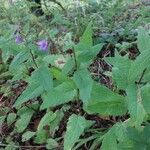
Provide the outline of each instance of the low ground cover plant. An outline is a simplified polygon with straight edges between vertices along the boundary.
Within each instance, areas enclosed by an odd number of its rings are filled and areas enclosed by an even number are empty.
[[[59,1],[53,1],[54,5],[49,10],[46,4],[40,5],[29,1],[18,1],[13,3],[9,6],[3,2],[0,10],[1,12],[0,47],[1,52],[0,69],[1,73],[0,78],[0,108],[0,148],[8,150],[17,149],[38,149],[91,150],[101,149],[102,150],[150,150],[150,126],[149,122],[150,106],[150,70],[149,66],[150,58],[150,31],[147,23],[149,19],[148,11],[150,6],[139,4],[142,11],[135,24],[136,29],[129,28],[129,24],[133,25],[133,22],[129,20],[125,25],[124,21],[120,23],[122,27],[111,32],[106,31],[96,32],[97,26],[94,21],[88,22],[88,16],[86,19],[86,10],[93,11],[96,3],[88,3],[83,7],[84,2],[74,9],[80,9],[82,13],[73,14],[70,16],[73,10],[68,13],[67,6],[64,7]],[[84,20],[86,25],[81,24],[79,19],[75,25],[71,20],[74,16],[78,17],[85,12]],[[114,12],[114,17],[120,9],[123,3],[117,1],[110,10]],[[116,24],[115,22],[106,27],[110,30],[115,29]],[[42,12],[40,15],[33,11],[33,6],[36,11],[40,9]],[[54,13],[48,13],[52,8]],[[103,21],[110,21],[110,17]],[[88,11],[87,16],[91,15]]]

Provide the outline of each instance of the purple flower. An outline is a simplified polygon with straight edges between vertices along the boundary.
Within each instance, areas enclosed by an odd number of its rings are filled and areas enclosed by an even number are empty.
[[[23,43],[21,42],[25,42],[24,41],[21,35],[16,35],[15,38],[15,42],[18,44]]]
[[[42,40],[38,42],[37,43],[37,44],[40,50],[44,51],[48,51],[49,45],[48,41],[46,40]]]

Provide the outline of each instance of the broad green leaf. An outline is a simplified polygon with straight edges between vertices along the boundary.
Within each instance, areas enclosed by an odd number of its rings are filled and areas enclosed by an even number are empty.
[[[124,146],[128,147],[130,144],[129,140],[127,140],[126,129],[128,125],[127,123],[117,123],[112,127],[111,127],[109,131],[104,135],[104,138],[102,142],[102,150],[125,150],[123,149],[122,148],[122,142],[126,142],[126,145]]]
[[[25,50],[27,49],[23,46],[25,45],[19,45],[14,42],[11,40],[7,41],[8,42],[5,41],[4,43],[0,43],[1,44],[0,47],[2,49],[4,53],[9,52],[9,54],[14,55],[16,55],[20,52]]]
[[[15,145],[16,147],[16,143],[11,141],[12,142],[8,142],[10,143],[5,147],[5,150],[16,150]]]
[[[55,78],[59,81],[62,82],[67,81],[69,79],[66,74],[63,73],[60,69],[56,68],[51,68],[51,72],[54,77]]]
[[[9,113],[7,117],[7,124],[10,125],[15,121],[16,117],[17,117],[15,113]]]
[[[24,112],[25,113],[22,113],[19,117],[19,118],[16,122],[15,124],[16,130],[18,133],[22,133],[27,127],[30,122],[32,116],[34,112],[32,109],[28,108],[26,108]]]
[[[112,58],[105,58],[106,61],[112,65],[113,65],[112,72],[112,76],[115,83],[117,84],[118,88],[126,90],[127,86],[130,85],[134,84],[135,82],[139,80],[144,70],[144,69],[149,67],[149,63],[150,59],[149,51],[147,50],[140,54],[136,59],[137,60],[130,60],[127,55],[123,57],[116,53],[116,56]]]
[[[146,142],[149,146],[150,149],[150,124],[148,122],[144,128],[143,133],[144,142]]]
[[[150,125],[148,124],[147,123],[145,127],[140,127],[140,130],[136,130],[138,129],[132,127],[128,127],[126,133],[128,137],[128,139],[129,139],[131,140],[133,144],[133,148],[131,149],[137,150],[141,150],[146,149],[144,150],[149,150],[150,146],[150,139],[149,141],[150,137]]]
[[[67,124],[67,130],[64,137],[64,150],[71,150],[76,142],[77,142],[80,136],[84,131],[84,130],[92,125],[92,122],[90,121],[85,120],[85,118],[73,114],[69,119],[68,123]]]
[[[136,126],[136,127],[140,126],[146,116],[146,112],[142,103],[143,99],[142,100],[141,89],[137,87],[135,86],[137,85],[132,85],[128,86],[128,87],[126,91],[127,93],[127,98],[126,96],[127,100],[128,108],[130,115],[131,119],[132,119]]]
[[[73,79],[76,84],[76,86],[77,86],[79,90],[80,98],[86,105],[91,96],[92,86],[93,85],[93,81],[88,70],[86,69],[82,69],[77,71],[74,73]]]
[[[141,142],[143,142],[143,139],[140,132],[135,128],[131,127],[128,127],[127,130],[127,134],[128,138],[132,140],[140,143]]]
[[[48,139],[48,135],[49,133],[45,130],[44,129],[40,130],[40,131],[36,133],[36,136],[34,142],[38,144],[46,143],[47,139]]]
[[[41,131],[42,130],[44,126],[49,125],[50,125],[50,121],[51,122],[56,118],[56,114],[50,111],[51,112],[47,112],[42,118],[38,126],[37,131]]]
[[[136,59],[130,69],[129,74],[129,81],[132,81],[137,80],[138,77],[139,79],[142,73],[145,68],[149,68],[150,54],[150,37],[147,32],[144,28],[140,27],[139,29],[138,36],[137,44],[140,52],[141,52],[140,54]]]
[[[17,116],[20,116],[27,112],[29,109],[33,110],[37,110],[39,107],[39,103],[37,102],[33,103],[31,103],[30,106],[26,107],[28,106],[25,106],[20,108],[20,107],[16,109],[18,109],[17,114]]]
[[[142,103],[144,107],[145,111],[146,109],[147,114],[150,114],[150,85],[149,84],[145,86],[141,88],[141,89]]]
[[[28,131],[26,132],[22,135],[22,142],[24,142],[30,140],[35,134],[35,132]]]
[[[117,147],[117,141],[115,133],[115,126],[113,126],[104,136],[104,138],[102,142],[101,150],[119,150]]]
[[[62,72],[66,74],[67,74],[73,71],[75,64],[75,62],[73,58],[71,57],[66,63],[62,69]]]
[[[123,122],[117,123],[115,124],[115,128],[113,128],[113,129],[115,133],[116,139],[120,142],[124,141],[124,139],[125,141],[127,137],[126,132],[126,130],[129,125],[130,124],[126,121],[127,122]]]
[[[126,90],[127,94],[126,100],[127,98],[128,109],[132,119],[135,121],[136,119],[137,105],[137,89],[136,85],[132,85],[128,86]]]
[[[47,139],[48,135],[48,134],[44,128],[46,126],[50,126],[50,123],[54,121],[56,117],[56,113],[54,113],[50,111],[51,112],[47,112],[42,118],[38,126],[35,140],[37,144],[38,143],[45,143]]]
[[[113,92],[107,88],[101,85],[94,83],[93,86],[90,100],[87,106],[86,108],[85,106],[85,110],[91,113],[98,113],[102,115],[115,115],[113,116],[121,115],[125,114],[127,111],[127,109],[125,101],[125,97],[121,96],[116,93]]]
[[[9,67],[10,71],[13,71],[20,67],[21,64],[29,58],[29,53],[26,51],[22,51],[16,55]]]
[[[130,60],[129,60],[127,56],[122,57],[118,54],[116,52],[116,56],[114,57],[105,58],[106,61],[112,65],[113,65],[112,72],[112,77],[114,81],[117,85],[118,88],[122,89],[126,89],[127,85],[131,83],[128,82],[128,76],[130,68],[133,62]]]
[[[73,83],[73,82],[68,81],[68,82],[66,81],[64,82],[58,86],[56,87],[50,92],[42,95],[43,101],[43,102],[40,108],[43,109],[55,106],[61,104],[71,101],[72,101],[75,96],[76,96],[77,92],[75,88],[76,88],[74,84]]]
[[[135,150],[144,150],[142,149],[148,150],[150,147],[150,145],[147,143],[146,142],[145,136],[143,132],[144,131],[139,131],[135,128],[131,127],[128,127],[127,130],[126,135],[127,133],[128,138],[132,143],[132,149]]]
[[[136,59],[137,60],[134,60],[129,70],[128,77],[128,82],[130,82],[134,83],[134,82],[139,80],[144,70],[144,69],[149,68],[150,56],[150,51],[148,50],[146,51],[145,51],[139,55]]]
[[[147,30],[142,27],[141,26],[138,30],[138,38],[137,43],[139,50],[141,53],[145,51],[150,50],[150,37],[147,31],[145,31]]]
[[[81,43],[87,46],[87,47],[91,47],[93,45],[92,34],[92,22],[90,22],[87,27],[82,36],[80,39],[80,43]]]
[[[59,126],[61,121],[64,116],[64,114],[63,110],[60,110],[56,112],[55,111],[56,117],[50,124],[50,134],[53,135],[55,134],[55,131],[59,129]]]
[[[18,106],[25,102],[26,102],[31,99],[39,96],[43,93],[43,88],[37,84],[33,83],[34,84],[31,83],[23,92],[17,99],[14,106]]]
[[[77,58],[80,63],[84,63],[88,66],[91,62],[101,50],[104,44],[102,43],[97,45],[96,45],[90,48],[86,49],[83,51],[82,50],[78,56],[78,58]]]
[[[42,86],[45,91],[50,92],[48,91],[52,90],[53,86],[53,78],[48,67],[46,66],[41,66],[33,73],[32,78],[35,77],[36,81],[38,82],[40,86]]]
[[[146,115],[147,115],[143,105],[141,101],[137,103],[137,110],[136,115],[137,113],[136,121],[136,125],[135,123],[136,127],[137,127],[141,125],[145,120]]]
[[[0,125],[1,127],[1,123],[2,125],[5,120],[6,116],[0,116]]]

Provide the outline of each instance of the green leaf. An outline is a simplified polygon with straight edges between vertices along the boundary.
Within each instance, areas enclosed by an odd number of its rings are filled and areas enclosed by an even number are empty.
[[[91,47],[93,45],[92,34],[92,22],[90,22],[87,27],[82,36],[80,39],[80,43],[81,43],[87,46],[87,47]]]
[[[101,150],[119,150],[117,147],[117,142],[115,134],[115,126],[114,126],[106,133],[102,142]]]
[[[127,134],[128,138],[134,141],[138,142],[142,142],[143,140],[141,134],[137,129],[132,127],[128,127],[127,130]]]
[[[66,74],[63,73],[60,69],[56,68],[51,68],[51,73],[53,74],[54,78],[56,78],[58,81],[63,82],[68,80],[69,79]]]
[[[51,138],[50,137],[47,141],[46,148],[49,150],[53,149],[58,147],[59,145],[56,140],[55,140]]]
[[[150,133],[149,135],[150,131],[150,125],[148,124],[147,123],[145,127],[140,127],[140,128],[138,131],[136,128],[127,126],[126,131],[124,135],[125,135],[125,137],[122,141],[120,138],[119,147],[120,149],[118,150],[122,149],[120,150],[144,150],[142,149],[148,150],[150,147]],[[116,131],[117,133],[117,128]]]
[[[141,88],[141,89],[142,103],[146,112],[148,113],[146,114],[150,114],[150,108],[149,110],[150,106],[150,99],[149,101],[150,95],[150,85],[149,84],[145,86]]]
[[[19,68],[21,64],[29,58],[29,53],[26,51],[22,51],[16,55],[9,67],[10,71],[18,70],[16,69]]]
[[[118,123],[113,126],[104,136],[104,140],[103,138],[101,149],[104,150],[137,150],[137,146],[136,148],[135,145],[134,141],[128,137],[128,131],[129,126],[127,122],[123,122],[125,123]],[[138,139],[140,135],[139,134],[135,134],[135,135],[130,132],[129,133],[131,133],[132,138],[133,136],[137,138]]]
[[[116,56],[114,57],[105,58],[106,61],[112,65],[113,65],[112,72],[113,81],[116,83],[118,88],[122,89],[126,89],[127,85],[131,83],[128,82],[128,76],[130,68],[133,62],[130,60],[129,60],[127,56],[122,57],[118,54],[116,52]],[[134,76],[136,75],[131,75]]]
[[[148,50],[146,51],[145,51],[139,55],[136,59],[136,60],[133,61],[133,63],[130,68],[128,75],[128,82],[133,84],[135,81],[139,80],[144,70],[144,69],[148,68],[149,69],[150,53],[150,51]]]
[[[55,131],[59,129],[59,126],[61,121],[64,116],[64,112],[63,111],[65,110],[60,110],[55,112],[56,116],[56,117],[50,124],[50,134],[53,135],[55,134]]]
[[[40,130],[40,131],[36,133],[35,142],[35,143],[39,144],[46,143],[48,136],[49,133],[45,130],[43,129],[44,130]]]
[[[71,73],[69,72],[73,71],[75,64],[75,62],[73,58],[71,57],[66,63],[62,69],[62,72],[66,74]]]
[[[51,74],[50,75],[50,71],[48,67],[46,66],[41,66],[33,73],[32,78],[34,77],[39,84],[41,86],[42,86],[45,91],[50,92],[48,91],[52,90],[53,86],[53,78]]]
[[[5,120],[6,116],[0,116],[0,125],[1,127],[1,123],[2,125]]]
[[[150,124],[148,122],[144,128],[143,133],[144,142],[146,142],[149,146],[150,149]]]
[[[24,92],[23,90],[23,92],[17,99],[14,106],[18,106],[25,102],[26,102],[31,99],[39,96],[43,93],[43,88],[37,84],[33,83],[31,83],[25,90]]]
[[[7,124],[10,125],[15,121],[16,117],[17,117],[15,113],[9,113],[7,117]]]
[[[93,81],[88,70],[86,69],[81,69],[79,70],[74,73],[73,79],[76,84],[76,85],[79,90],[80,98],[86,105],[91,96],[92,87],[93,83]]]
[[[42,143],[46,142],[48,134],[46,130],[43,128],[46,126],[50,126],[51,122],[53,122],[54,121],[56,117],[56,113],[54,113],[50,111],[46,113],[42,118],[38,126],[36,135],[37,135],[35,140],[37,144],[38,143]]]
[[[51,122],[56,118],[56,114],[50,111],[51,112],[47,112],[44,116],[44,118],[43,116],[38,126],[37,131],[37,132],[42,130],[44,127],[44,126],[49,125],[50,125],[50,121]]]
[[[24,142],[30,140],[35,134],[35,132],[28,131],[26,132],[22,135],[22,142]]]
[[[73,82],[67,81],[65,82],[64,82],[58,86],[56,87],[50,92],[42,95],[43,101],[43,102],[40,108],[43,109],[55,106],[61,104],[71,101],[76,96],[77,92],[75,88],[75,84],[74,86]]]
[[[144,138],[143,135],[143,131],[139,131],[135,128],[131,127],[128,127],[127,130],[126,135],[127,133],[128,138],[132,143],[132,149],[135,150],[141,150],[149,148],[148,147],[147,143],[146,143]]]
[[[114,81],[117,85],[118,88],[126,90],[127,86],[130,85],[134,84],[135,82],[139,80],[142,74],[144,69],[149,67],[149,63],[150,59],[149,51],[145,51],[139,55],[134,61],[129,59],[128,56],[125,56],[123,57],[116,53],[116,56],[112,58],[106,58],[105,60],[109,63],[113,65],[112,72],[112,76]]]
[[[127,108],[125,102],[125,98],[122,96],[118,95],[118,94],[113,92],[107,88],[101,85],[94,83],[92,90],[91,97],[87,106],[86,108],[85,106],[85,110],[89,112],[90,113],[98,113],[102,115],[114,115],[114,116],[118,115],[122,115],[126,113],[127,112]]]
[[[150,50],[150,37],[147,31],[147,30],[142,27],[141,26],[138,30],[138,37],[137,44],[140,52],[142,53],[142,52]]]
[[[83,51],[81,51],[78,57],[78,61],[87,65],[88,66],[91,62],[101,50],[104,45],[103,43],[96,45],[90,48],[86,49]]]
[[[27,127],[30,122],[32,116],[34,112],[32,109],[28,108],[24,107],[26,108],[21,108],[25,110],[22,111],[24,112],[20,114],[19,118],[16,122],[15,124],[16,130],[19,134],[20,133],[24,131]]]
[[[85,120],[85,118],[73,114],[69,119],[68,123],[67,124],[67,130],[64,137],[64,150],[71,150],[76,142],[77,142],[81,134],[84,132],[85,128],[87,128],[91,126],[92,124],[92,122],[90,121]]]
[[[142,101],[143,101],[142,99],[141,90],[138,86],[137,88],[136,85],[132,85],[128,86],[128,87],[126,91],[127,93],[127,98],[126,96],[127,100],[128,108],[131,118],[137,127],[141,125],[142,121],[143,122],[146,115],[146,112],[143,106]]]
[[[136,125],[135,123],[136,127],[137,127],[141,125],[145,119],[146,115],[146,112],[144,108],[142,103],[140,102],[138,102],[137,106],[137,110],[136,115],[137,113],[136,121]]]

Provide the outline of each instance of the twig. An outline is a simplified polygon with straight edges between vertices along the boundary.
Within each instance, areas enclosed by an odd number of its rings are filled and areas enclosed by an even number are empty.
[[[35,146],[36,145],[32,146],[20,146],[7,144],[0,143],[0,147],[4,147],[8,146],[16,148],[45,148],[46,146],[47,145]]]

